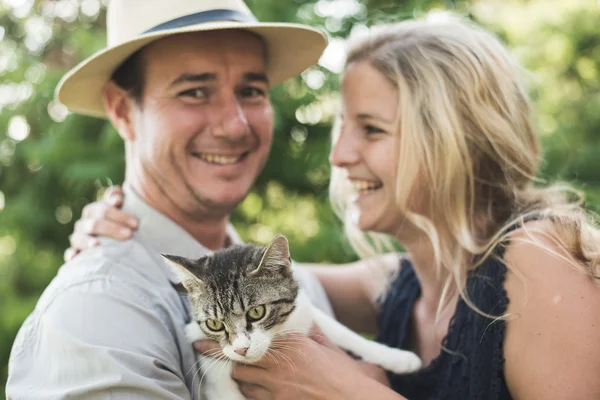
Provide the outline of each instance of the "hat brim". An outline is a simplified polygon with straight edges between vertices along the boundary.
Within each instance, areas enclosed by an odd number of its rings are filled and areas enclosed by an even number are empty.
[[[151,33],[98,52],[76,66],[63,77],[57,86],[56,93],[58,100],[72,111],[81,114],[102,118],[106,117],[103,101],[103,92],[115,69],[130,56],[143,47],[159,39],[177,34],[184,33],[235,29],[253,32],[262,37],[266,44],[268,53],[267,74],[272,87],[290,78],[297,76],[307,68],[317,63],[327,44],[327,37],[319,30],[302,25],[285,23],[237,23],[226,21],[205,23]]]

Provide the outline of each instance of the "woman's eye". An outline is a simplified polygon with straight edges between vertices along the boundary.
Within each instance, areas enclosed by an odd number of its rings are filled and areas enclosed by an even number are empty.
[[[199,88],[194,88],[196,89],[192,89],[184,91],[180,93],[180,96],[183,96],[190,97],[198,99],[207,97],[207,94],[205,89]]]
[[[385,133],[385,131],[372,125],[365,125],[364,128],[365,132],[370,135],[372,134]]]
[[[208,328],[209,329],[216,332],[221,331],[224,329],[224,324],[220,321],[212,319],[208,319],[205,323]]]
[[[251,321],[257,321],[263,318],[265,314],[265,307],[264,305],[260,305],[251,309],[247,312],[247,318]]]

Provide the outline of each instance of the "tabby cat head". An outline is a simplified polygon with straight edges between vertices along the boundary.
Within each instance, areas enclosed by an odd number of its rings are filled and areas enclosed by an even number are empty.
[[[188,293],[193,315],[206,335],[220,344],[224,354],[232,360],[250,362],[258,361],[266,352],[274,335],[280,330],[281,326],[294,309],[299,287],[293,276],[287,239],[283,236],[276,236],[266,248],[252,244],[231,246],[195,260],[169,255],[163,255],[171,267],[177,274]]]

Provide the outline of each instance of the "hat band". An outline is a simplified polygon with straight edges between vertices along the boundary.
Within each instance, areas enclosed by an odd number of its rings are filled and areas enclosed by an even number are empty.
[[[143,34],[151,33],[165,30],[174,29],[201,23],[217,21],[232,21],[254,23],[259,22],[253,15],[243,12],[231,9],[213,9],[176,18],[158,25],[144,32]]]

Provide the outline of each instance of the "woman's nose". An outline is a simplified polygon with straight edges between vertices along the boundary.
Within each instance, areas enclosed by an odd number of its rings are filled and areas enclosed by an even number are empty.
[[[335,140],[330,156],[330,160],[331,164],[339,168],[343,168],[357,163],[360,159],[359,145],[358,141],[353,138],[351,132],[344,129],[342,129],[339,133],[337,140]]]

